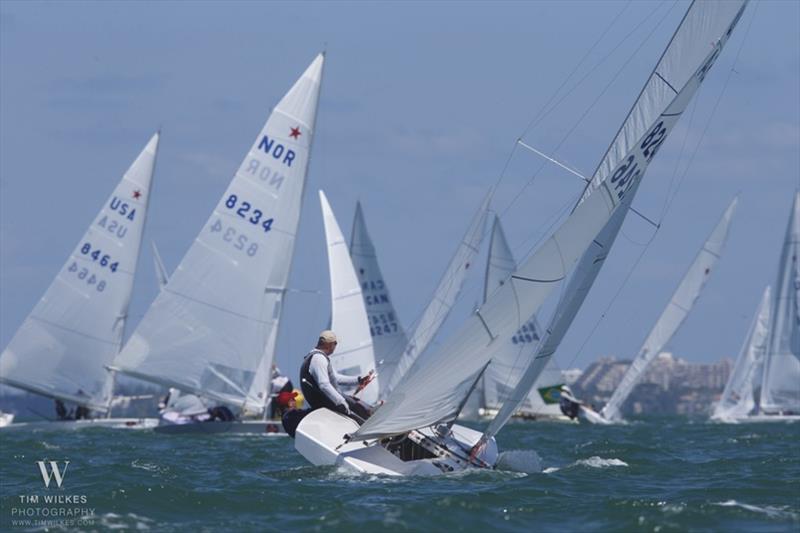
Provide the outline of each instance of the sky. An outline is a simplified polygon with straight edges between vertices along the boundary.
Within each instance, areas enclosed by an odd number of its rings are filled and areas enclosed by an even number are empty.
[[[689,4],[685,2],[303,2],[22,2],[0,1],[0,345],[5,346],[43,293],[119,179],[155,130],[163,131],[150,209],[130,313],[129,334],[158,291],[148,242],[157,242],[168,271],[177,265],[209,215],[275,103],[322,49],[327,57],[307,187],[290,287],[313,291],[290,295],[278,344],[277,362],[292,377],[328,319],[330,311],[327,263],[316,189],[324,188],[347,236],[360,199],[400,319],[407,327],[419,316],[487,189],[500,180],[492,208],[499,214],[518,260],[529,254],[562,210],[575,203],[583,182],[516,144],[518,138],[589,176],[594,170]],[[640,217],[630,215],[609,259],[555,359],[561,367],[584,367],[601,356],[633,357],[730,199],[739,194],[740,203],[722,259],[692,314],[667,348],[691,362],[710,362],[737,354],[765,284],[773,283],[793,193],[800,185],[800,3],[791,1],[752,2],[695,100],[649,168],[634,207],[661,225],[658,231]],[[483,275],[472,276],[439,339],[454,331],[479,301]]]

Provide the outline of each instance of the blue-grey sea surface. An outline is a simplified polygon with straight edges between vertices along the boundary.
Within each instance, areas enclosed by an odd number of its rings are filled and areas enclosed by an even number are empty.
[[[313,467],[294,451],[292,439],[225,435],[162,435],[147,431],[96,429],[80,431],[0,432],[0,485],[1,491],[0,530],[104,530],[109,528],[163,531],[404,531],[745,531],[749,532],[800,531],[800,424],[783,423],[725,425],[674,418],[641,420],[622,427],[522,422],[509,424],[500,434],[497,442],[504,451],[503,470],[464,473],[435,478],[396,478],[351,474],[333,467]],[[37,461],[70,461],[59,489],[54,478],[46,489]],[[63,516],[71,508],[76,516]]]

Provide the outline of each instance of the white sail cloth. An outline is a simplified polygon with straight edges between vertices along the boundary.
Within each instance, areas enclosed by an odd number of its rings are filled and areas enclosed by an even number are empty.
[[[766,414],[800,413],[800,314],[798,292],[800,288],[800,272],[798,268],[798,256],[800,244],[800,191],[795,196],[782,250],[775,289],[761,391],[760,411]]]
[[[694,76],[688,78],[671,101],[663,97],[670,94],[659,89],[665,78],[659,67],[655,69],[597,170],[581,201],[585,201],[598,184],[608,180],[617,185],[624,184],[645,171],[642,167],[638,168],[634,152],[641,151],[647,163],[653,158],[686,108],[730,36],[746,5],[746,1],[730,2],[693,2],[658,65],[666,59],[683,60],[682,51],[691,49],[692,53],[685,56],[686,64],[677,69],[675,64],[669,70],[694,72]],[[545,368],[566,334],[596,279],[627,215],[627,210],[618,210],[599,232],[581,258],[545,332],[545,336],[531,366],[526,371],[510,401],[503,408],[486,430],[487,437],[495,435],[505,424],[526,396],[529,388]],[[604,170],[611,160],[618,160],[617,154],[637,132],[642,135],[638,146],[634,146],[614,172],[610,174]],[[677,87],[677,78],[668,84],[673,88]],[[698,55],[698,50],[706,50],[706,56]],[[708,43],[712,43],[712,49],[707,51]],[[691,30],[683,29],[687,24],[691,26]],[[644,116],[653,117],[650,122]]]
[[[112,381],[106,367],[120,350],[138,259],[159,139],[158,133],[153,136],[123,177],[50,286],[0,356],[0,382],[43,395],[75,402],[100,411],[106,411],[112,392]]]
[[[764,291],[756,313],[753,319],[746,338],[719,402],[716,406],[711,419],[722,420],[737,419],[745,417],[753,412],[756,405],[755,392],[755,386],[760,384],[760,377],[769,329],[771,301],[769,285]]]
[[[381,392],[381,397],[386,397],[401,381],[417,359],[425,350],[444,322],[458,297],[485,234],[485,224],[494,190],[490,190],[473,219],[464,237],[458,247],[436,289],[432,298],[411,334],[408,344],[397,362],[397,366],[389,377],[383,367],[380,372],[384,377],[385,386]]]
[[[621,161],[625,160],[635,145],[659,118],[681,89],[695,77],[701,82],[717,58],[744,10],[747,0],[710,0],[706,1],[693,1],[638,98],[594,173],[590,185],[584,193],[583,200],[603,181],[612,176]],[[649,152],[655,153],[666,138],[667,132],[655,129],[649,143]]]
[[[348,251],[348,246],[324,192],[319,192],[327,245],[331,291],[331,329],[336,333],[338,341],[337,349],[330,359],[336,371],[345,375],[363,376],[375,368],[375,359],[367,312],[360,284]],[[370,404],[377,402],[379,386],[375,380],[360,393],[360,398]]]
[[[408,343],[408,338],[393,305],[388,285],[385,281],[378,262],[376,251],[368,231],[360,202],[356,208],[350,244],[350,256],[359,280],[369,322],[369,329],[372,337],[374,357],[380,366],[380,383],[384,383],[394,372],[399,359]],[[369,387],[376,387],[377,383],[372,383]]]
[[[593,195],[577,209],[556,231],[484,304],[436,353],[420,362],[386,399],[385,403],[356,433],[356,438],[370,438],[398,434],[454,418],[478,375],[490,360],[493,352],[492,342],[500,342],[515,331],[531,316],[535,314],[548,295],[568,274],[570,269],[617,206],[621,204],[627,206],[625,194],[620,198],[604,184],[598,194]]]
[[[273,110],[206,224],[116,360],[114,365],[129,375],[197,394],[233,405],[256,408],[265,404],[269,380],[254,385],[258,368],[264,366],[265,348],[278,325],[293,254],[312,141],[324,59],[320,53]]]
[[[480,391],[483,407],[487,409],[498,409],[510,395],[534,355],[541,337],[541,329],[535,316],[533,316],[512,335],[496,342],[491,362],[484,373]],[[484,302],[489,295],[506,282],[516,269],[516,263],[499,219],[495,217],[491,234],[484,289]],[[558,404],[551,407],[545,404],[538,389],[554,387],[562,383],[561,373],[552,360],[539,378],[518,410],[523,414],[532,415],[560,415]]]
[[[608,420],[621,420],[621,407],[640,380],[650,363],[675,334],[690,312],[698,298],[723,250],[729,228],[738,200],[735,198],[728,207],[722,217],[705,243],[674,293],[671,299],[647,337],[644,343],[601,413]]]

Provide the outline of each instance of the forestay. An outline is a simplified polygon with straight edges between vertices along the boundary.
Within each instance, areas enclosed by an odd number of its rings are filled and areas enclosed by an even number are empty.
[[[798,243],[800,239],[800,193],[796,193],[785,237],[780,260],[771,315],[771,322],[765,359],[760,406],[760,411],[767,414],[792,413],[796,414],[800,412],[800,316],[798,292],[800,288],[800,276],[798,272]]]
[[[640,177],[645,169],[639,165],[636,154],[640,153],[646,164],[651,161],[688,105],[730,36],[746,5],[746,1],[714,2],[709,1],[692,3],[655,69],[597,169],[581,201],[585,201],[596,187],[609,177],[612,184],[625,183],[634,177]],[[566,334],[596,279],[627,215],[627,210],[617,210],[595,237],[581,258],[545,331],[545,336],[532,363],[519,383],[511,401],[507,403],[486,431],[487,436],[493,436],[507,421],[517,408],[515,404],[523,401],[534,382],[545,368]],[[638,134],[639,141],[622,159],[618,156]],[[605,170],[612,161],[622,161],[611,174]],[[686,72],[695,74],[687,78]]]
[[[387,377],[385,371],[381,369],[386,386],[381,392],[382,397],[386,397],[401,381],[417,359],[426,349],[444,322],[458,297],[484,236],[486,219],[493,192],[491,189],[473,218],[465,235],[458,247],[436,289],[432,298],[411,334],[408,344],[398,360],[397,366],[392,375]]]
[[[336,333],[338,341],[337,349],[330,359],[335,369],[342,374],[359,376],[363,376],[375,368],[375,360],[367,313],[361,289],[344,237],[324,192],[319,192],[327,245],[331,290],[331,329]],[[360,395],[361,399],[371,404],[378,400],[378,382],[372,382]]]
[[[381,383],[385,383],[387,378],[391,377],[408,342],[406,333],[394,308],[388,286],[384,279],[378,261],[376,251],[368,231],[360,202],[357,203],[350,244],[350,256],[360,283],[369,322],[369,329],[372,337],[374,356],[380,366]],[[375,382],[369,387],[376,387]]]
[[[130,375],[237,406],[264,406],[269,380],[253,386],[268,340],[278,326],[293,254],[314,128],[324,57],[320,54],[274,109],[203,228],[115,362],[119,369]]]
[[[484,373],[481,391],[483,408],[498,409],[509,396],[516,385],[521,374],[529,364],[540,341],[541,329],[534,315],[511,336],[495,343],[495,350],[491,357],[491,362]],[[516,269],[516,263],[499,219],[495,217],[491,234],[484,289],[484,300],[499,287],[503,286]],[[545,405],[539,390],[541,388],[549,389],[562,383],[561,373],[552,361],[542,374],[524,402],[520,406],[520,411],[528,415],[560,414],[557,404],[554,408]]]
[[[644,343],[601,413],[608,420],[621,420],[621,407],[639,382],[650,363],[674,335],[690,313],[718,260],[722,252],[728,233],[729,226],[737,204],[736,197],[728,207],[722,217],[698,254],[676,290],[667,306],[650,332]]]
[[[101,411],[106,410],[111,398],[112,381],[106,367],[117,354],[121,346],[140,248],[160,134],[155,134],[125,174],[48,289],[19,329],[0,357],[0,381],[34,393],[70,401]]]
[[[715,407],[712,418],[721,420],[742,418],[752,413],[756,405],[754,390],[755,386],[760,384],[760,369],[762,368],[769,328],[771,299],[769,285],[764,291],[760,304],[754,317],[745,340],[720,400]]]

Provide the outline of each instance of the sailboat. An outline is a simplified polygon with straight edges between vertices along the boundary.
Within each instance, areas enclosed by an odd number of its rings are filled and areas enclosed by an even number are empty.
[[[175,389],[217,405],[220,420],[202,421],[204,414],[189,413],[170,422],[163,420],[157,432],[253,432],[271,434],[280,433],[280,425],[267,420],[233,421],[234,412],[266,416],[269,399],[270,375],[295,243],[307,173],[325,55],[319,54],[272,111],[207,222],[144,316],[138,327],[114,362],[114,368],[130,376]]]
[[[368,319],[369,329],[372,339],[374,358],[379,366],[380,381],[369,386],[376,388],[380,394],[380,385],[394,374],[399,359],[408,344],[408,337],[394,306],[388,284],[385,280],[379,265],[376,250],[368,230],[361,203],[357,202],[350,240],[350,258],[361,286],[361,291]]]
[[[376,367],[370,325],[360,283],[357,277],[345,239],[326,196],[323,191],[319,192],[327,245],[331,291],[331,329],[336,332],[339,343],[335,352],[331,355],[330,360],[335,370],[342,374],[354,376],[365,376]],[[358,395],[361,400],[371,405],[377,403],[380,375]]]
[[[473,393],[479,397],[478,415],[493,418],[497,413],[505,397],[509,395],[517,383],[517,378],[528,365],[541,338],[542,328],[534,315],[509,338],[496,344],[491,364],[487,368],[478,389]],[[561,373],[552,358],[514,416],[521,419],[532,420],[571,421],[559,409],[558,391],[563,382]],[[517,268],[516,263],[502,227],[499,217],[495,217],[491,234],[484,286],[484,303],[492,292],[504,284]]]
[[[547,331],[541,348],[485,432],[457,430],[453,423],[491,361],[492,344],[512,335],[539,310],[547,297],[572,273],[564,299],[567,307],[556,310],[555,326],[562,328],[569,323],[586,295],[599,269],[593,268],[610,250],[602,245],[614,239],[649,164],[691,100],[729,38],[746,5],[746,1],[693,2],[577,206],[544,243],[507,279],[439,350],[415,364],[363,426],[331,410],[318,409],[305,416],[296,429],[295,448],[314,465],[335,464],[359,472],[393,475],[434,475],[473,468],[495,468],[499,455],[495,436],[518,409],[549,360],[553,346],[547,339],[554,331]],[[597,249],[602,249],[602,258],[596,261]]]
[[[401,382],[417,360],[425,351],[433,340],[448,316],[458,298],[478,252],[485,234],[485,228],[490,204],[494,191],[490,189],[472,219],[464,236],[460,242],[430,300],[409,336],[408,343],[401,352],[388,359],[384,359],[384,366],[380,366],[380,372],[383,377],[380,393],[381,400],[388,397],[396,386]]]
[[[771,301],[771,289],[768,285],[764,290],[761,300],[735,364],[720,400],[714,409],[711,420],[736,422],[739,418],[747,417],[756,407],[756,389],[760,384],[760,377],[762,373],[764,355],[766,351],[769,328],[769,320]]]
[[[159,138],[156,132],[124,175],[47,290],[20,327],[0,357],[0,382],[38,395],[76,404],[83,412],[87,409],[106,414],[107,418],[96,418],[8,424],[4,429],[78,429],[88,427],[117,427],[138,429],[155,426],[157,419],[123,418],[110,418],[114,386],[114,375],[105,368],[119,352],[123,339],[146,217]]]
[[[621,408],[643,376],[648,366],[675,334],[688,316],[702,291],[723,250],[730,224],[738,202],[736,197],[730,204],[684,276],[661,315],[657,321],[610,399],[598,415],[585,407],[582,411],[587,421],[594,423],[622,422]]]
[[[780,258],[774,296],[770,302],[769,290],[765,291],[755,320],[747,340],[712,418],[724,421],[754,422],[793,421],[800,420],[800,307],[800,270],[797,256],[800,251],[800,193],[796,191]],[[757,386],[761,390],[757,402],[754,396],[754,390]]]

